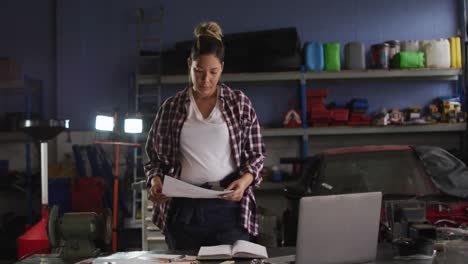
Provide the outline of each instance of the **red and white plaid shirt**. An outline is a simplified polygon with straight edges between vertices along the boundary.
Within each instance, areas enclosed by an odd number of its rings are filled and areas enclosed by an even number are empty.
[[[221,83],[219,97],[222,114],[227,124],[230,137],[231,154],[239,171],[239,177],[248,172],[254,176],[254,181],[244,192],[241,202],[241,212],[242,224],[251,235],[256,236],[258,232],[258,222],[253,187],[258,187],[262,180],[260,172],[262,170],[265,156],[265,148],[261,134],[260,127],[255,111],[249,98],[242,91],[234,90]],[[180,133],[187,116],[187,107],[190,102],[188,91],[189,87],[169,98],[163,103],[158,112],[148,135],[146,146],[146,151],[150,161],[145,164],[144,168],[147,179],[147,186],[150,187],[151,178],[155,176],[167,176],[180,178],[181,164],[179,159],[180,143]],[[153,208],[153,222],[164,232],[165,224],[170,206],[170,201],[159,204]]]

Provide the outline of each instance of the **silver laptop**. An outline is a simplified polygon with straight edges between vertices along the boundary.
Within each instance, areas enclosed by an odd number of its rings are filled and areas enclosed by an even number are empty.
[[[305,197],[300,199],[298,230],[296,248],[296,264],[308,264],[312,263],[317,264],[350,264],[370,262],[375,261],[377,250],[379,225],[382,197],[381,192],[372,192],[368,193],[361,193],[337,195]]]

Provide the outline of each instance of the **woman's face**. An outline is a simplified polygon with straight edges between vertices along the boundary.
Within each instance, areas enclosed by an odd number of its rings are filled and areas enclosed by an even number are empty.
[[[197,60],[193,61],[189,58],[188,61],[190,72],[191,79],[193,83],[193,89],[197,96],[204,97],[209,97],[217,94],[216,93],[217,85],[221,75],[223,69],[223,65],[217,57],[213,55],[200,55]]]

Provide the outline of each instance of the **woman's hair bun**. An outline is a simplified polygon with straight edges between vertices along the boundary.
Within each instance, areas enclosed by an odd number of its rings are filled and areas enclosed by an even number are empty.
[[[195,28],[194,33],[195,37],[198,38],[201,36],[208,36],[213,37],[219,40],[220,41],[222,41],[222,36],[223,36],[221,27],[215,22],[209,21],[211,22],[202,22]]]

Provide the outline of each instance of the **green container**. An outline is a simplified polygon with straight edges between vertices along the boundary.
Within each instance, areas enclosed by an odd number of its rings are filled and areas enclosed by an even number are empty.
[[[392,64],[393,68],[423,68],[425,64],[425,56],[423,52],[398,52],[392,59]]]
[[[340,44],[337,42],[331,42],[329,43],[325,43],[323,44],[325,65],[324,69],[328,71],[338,71],[341,69],[340,56]]]

